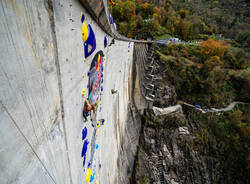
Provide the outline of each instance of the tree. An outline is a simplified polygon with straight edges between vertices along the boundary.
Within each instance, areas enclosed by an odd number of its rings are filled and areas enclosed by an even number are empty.
[[[179,14],[181,17],[181,19],[183,19],[187,17],[188,15],[188,11],[183,9],[182,8],[179,12]]]
[[[179,29],[179,35],[183,38],[181,39],[185,40],[189,39],[192,35],[191,36],[192,27],[192,23],[188,21],[181,19],[181,20],[178,27]]]
[[[227,44],[226,46],[225,42],[221,41],[214,41],[213,39],[209,39],[205,41],[200,44],[201,49],[200,52],[200,53],[205,60],[213,56],[217,56],[221,57],[223,56],[226,49],[227,49]]]
[[[122,3],[121,12],[120,11],[123,20],[127,21],[127,22],[133,19],[135,19],[136,15],[136,6],[135,2],[130,0],[127,0]]]

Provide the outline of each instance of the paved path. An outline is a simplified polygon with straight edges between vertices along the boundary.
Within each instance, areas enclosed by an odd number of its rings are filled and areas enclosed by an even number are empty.
[[[238,102],[240,101],[236,101],[231,103],[227,106],[228,107],[218,109],[214,108],[208,109],[197,108],[196,106],[183,102],[183,105],[185,105],[195,109],[196,110],[201,111],[203,113],[217,112],[228,111],[232,110],[235,106],[235,105],[240,104],[248,104],[250,103]],[[182,109],[182,106],[180,105],[174,105],[176,106],[172,106],[165,108],[163,108],[153,107],[154,114],[157,116],[160,115],[166,115],[171,113],[176,112]]]
[[[250,103],[245,103],[237,101],[230,103],[227,107],[218,109],[214,108],[208,109],[202,109],[206,112],[217,112],[228,111],[232,110],[235,106],[235,105],[240,104],[248,104]]]
[[[233,109],[236,104],[248,104],[250,103],[245,103],[237,101],[230,103],[227,107],[223,108],[215,109],[217,108],[206,109],[198,108],[193,105],[183,102],[183,105],[185,105],[195,109],[202,112],[203,113],[214,112],[218,112],[229,111]]]

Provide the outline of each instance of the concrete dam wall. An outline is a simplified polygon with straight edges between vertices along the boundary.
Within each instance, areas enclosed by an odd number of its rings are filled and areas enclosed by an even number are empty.
[[[63,184],[98,183],[102,184],[115,183],[129,183],[129,177],[132,173],[132,168],[137,148],[140,128],[140,123],[131,97],[134,93],[132,76],[133,70],[133,43],[119,35],[112,26],[107,30],[107,2],[103,0],[104,9],[99,9],[97,19],[93,18],[96,13],[88,10],[86,4],[93,8],[93,4],[84,2],[84,7],[79,0],[1,0],[0,5],[1,24],[0,29],[1,42],[0,47],[0,168],[0,184],[15,183],[22,184]],[[91,114],[86,123],[82,115],[84,103],[84,96],[94,98],[88,92],[90,76],[88,74],[94,62],[98,76],[94,80],[102,81],[95,87],[95,99],[98,106],[96,115]],[[83,36],[82,32],[84,23],[93,31],[96,43],[94,49],[93,45],[87,46],[83,42]],[[106,35],[108,47],[104,47],[104,39]],[[111,41],[112,37],[118,38],[113,45]],[[105,25],[100,25],[101,18],[105,21]],[[105,119],[104,125],[100,123],[99,119]],[[117,90],[115,94],[110,93],[112,89]],[[86,57],[86,51],[91,54]]]

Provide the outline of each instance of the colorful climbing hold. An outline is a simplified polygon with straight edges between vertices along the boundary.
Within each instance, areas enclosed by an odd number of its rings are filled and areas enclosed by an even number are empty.
[[[82,11],[81,14],[81,22],[83,23],[85,19],[85,17]]]
[[[92,176],[91,174],[90,181],[91,183],[93,181],[95,177],[94,178],[95,174],[95,172]]]
[[[81,12],[82,31],[82,39],[84,43],[83,46],[84,44],[85,58],[86,58],[92,54],[96,48],[96,40],[95,35],[92,28],[89,24],[87,25],[85,21],[84,14]]]
[[[97,128],[99,128],[101,124],[98,120],[97,124]]]
[[[85,126],[82,131],[82,140],[84,140],[87,136],[87,128]]]
[[[82,27],[82,38],[83,42],[86,42],[88,38],[89,33],[87,25],[84,21]]]
[[[87,150],[87,147],[89,143],[88,139],[87,138],[84,142],[82,150],[81,157],[82,157],[86,154]]]
[[[92,169],[88,168],[86,176],[86,183],[88,184],[90,181],[91,174],[91,170]]]
[[[83,160],[83,168],[85,166],[86,156],[87,155],[84,155]]]
[[[108,37],[104,36],[104,48],[108,47],[107,46],[107,38]]]

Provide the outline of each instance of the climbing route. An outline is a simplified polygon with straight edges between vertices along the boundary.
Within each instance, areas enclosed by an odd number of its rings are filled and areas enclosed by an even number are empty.
[[[95,55],[92,60],[88,73],[87,72],[88,80],[87,88],[88,90],[87,96],[85,99],[86,92],[85,87],[82,91],[83,100],[84,106],[83,114],[87,122],[88,115],[91,122],[92,120],[93,131],[91,136],[90,143],[87,138],[88,134],[88,131],[86,127],[83,128],[82,133],[82,139],[83,143],[81,155],[84,171],[86,171],[86,177],[85,179],[86,183],[92,182],[95,178],[95,169],[96,163],[93,167],[94,159],[94,154],[96,149],[97,151],[98,147],[96,143],[96,138],[99,132],[100,125],[104,123],[104,119],[97,121],[97,115],[98,105],[101,105],[101,98],[103,90],[103,68],[104,54],[102,50],[99,50]],[[87,26],[83,13],[81,13],[81,22],[83,23],[82,28],[82,39],[84,43],[85,59],[92,54],[95,50],[96,46],[96,42],[94,33],[90,25]],[[104,40],[104,47],[108,46],[107,45],[107,39],[105,35]],[[89,144],[90,146],[90,154],[87,154]],[[89,163],[85,166],[86,161]],[[86,155],[90,155],[89,159]],[[101,110],[99,108],[99,113]]]

